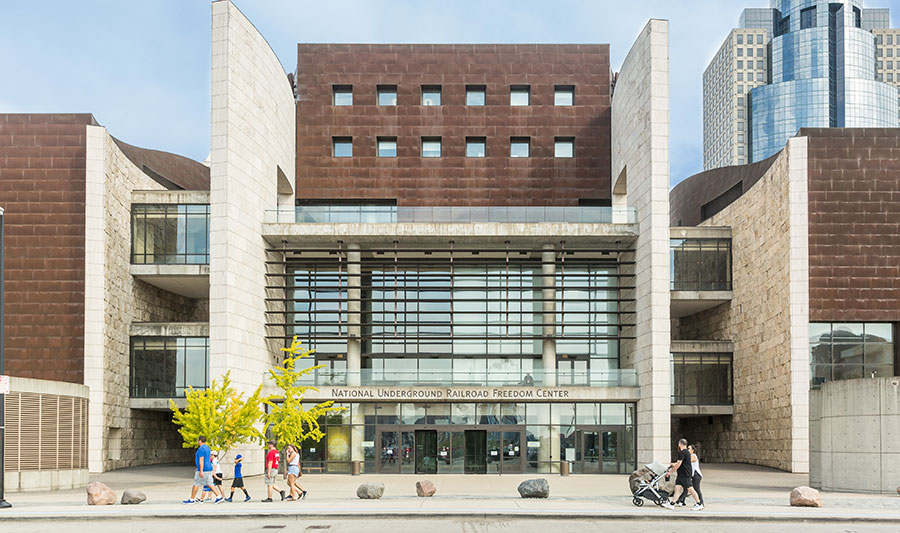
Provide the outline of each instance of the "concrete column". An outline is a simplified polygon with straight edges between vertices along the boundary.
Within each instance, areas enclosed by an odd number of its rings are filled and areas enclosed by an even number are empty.
[[[542,321],[543,325],[542,332],[543,337],[542,346],[542,360],[544,375],[543,383],[547,386],[555,386],[557,382],[556,377],[556,331],[555,324],[556,314],[555,296],[556,254],[554,245],[543,245],[542,260],[542,287],[543,309]]]
[[[350,447],[351,445],[351,461],[364,461],[364,453],[363,449],[365,416],[363,410],[363,404],[353,404],[351,410],[351,418],[352,426]]]
[[[359,245],[349,244],[347,255],[348,287],[348,315],[347,319],[348,327],[347,357],[348,385],[355,386],[360,386],[361,352],[361,269],[361,257]]]

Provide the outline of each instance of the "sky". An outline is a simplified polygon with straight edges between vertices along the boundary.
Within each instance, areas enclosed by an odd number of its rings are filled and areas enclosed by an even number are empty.
[[[89,112],[115,136],[130,144],[177,153],[202,161],[209,153],[210,0],[0,0],[0,112]],[[670,20],[670,181],[672,186],[702,169],[702,72],[745,7],[769,7],[766,0],[233,0],[270,43],[288,73],[295,71],[297,42],[436,43],[610,43],[612,68],[618,72],[630,46],[650,17]],[[865,7],[891,7],[894,22],[900,14],[900,0],[868,0]]]

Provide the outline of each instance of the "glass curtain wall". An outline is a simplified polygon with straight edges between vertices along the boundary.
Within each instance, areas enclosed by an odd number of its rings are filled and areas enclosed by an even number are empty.
[[[205,337],[131,337],[130,392],[132,398],[171,398],[184,397],[190,389],[206,389],[209,384],[209,340]]]
[[[897,345],[895,324],[889,323],[810,323],[810,347],[811,379],[812,385],[819,385],[827,381],[872,377],[896,376]]]
[[[732,290],[732,266],[731,239],[671,239],[670,244],[670,269],[671,289],[678,291],[727,291]]]
[[[143,204],[134,204],[132,208],[132,264],[209,264],[209,205]]]
[[[733,405],[733,379],[732,354],[722,353],[672,353],[672,360],[673,370],[672,405]]]

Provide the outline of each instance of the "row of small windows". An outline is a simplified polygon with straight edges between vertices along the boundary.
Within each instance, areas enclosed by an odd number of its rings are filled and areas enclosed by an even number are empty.
[[[756,44],[760,45],[764,44],[764,34],[758,34],[755,36],[756,40]],[[744,44],[744,34],[737,34],[737,44]],[[754,35],[747,35],[746,37],[747,43],[753,45]]]
[[[509,93],[509,106],[529,106],[531,102],[531,89],[529,85],[511,85]],[[442,106],[442,87],[438,85],[422,85],[421,90],[420,106]],[[378,85],[376,89],[376,101],[378,106],[397,106],[397,85]],[[469,106],[484,106],[486,101],[486,88],[482,85],[466,85],[465,105]],[[554,89],[554,106],[574,106],[575,86],[558,85]],[[353,106],[353,87],[349,85],[334,85],[332,103],[336,106]]]
[[[884,57],[882,56],[891,57],[896,57],[900,58],[900,48],[895,52],[894,48],[884,48],[878,47],[880,48],[876,48],[876,57]]]
[[[756,63],[756,69],[765,69],[765,61],[759,59]],[[747,60],[746,65],[747,69],[754,69],[754,64],[753,60]],[[737,69],[744,69],[744,60],[737,60]]]
[[[746,54],[746,57],[753,57],[754,53],[753,48],[737,48],[737,57],[744,57]],[[756,57],[764,57],[765,53],[763,48],[756,48]]]
[[[422,158],[442,158],[442,137],[421,137],[420,152]],[[554,137],[554,158],[574,158],[575,139],[571,137]],[[509,157],[514,158],[526,158],[530,156],[531,137],[511,137]],[[332,137],[333,156],[339,158],[348,158],[353,156],[353,137]],[[466,158],[482,158],[486,156],[486,137],[466,137]],[[377,149],[377,156],[386,158],[397,157],[397,137],[377,137],[376,143]]]

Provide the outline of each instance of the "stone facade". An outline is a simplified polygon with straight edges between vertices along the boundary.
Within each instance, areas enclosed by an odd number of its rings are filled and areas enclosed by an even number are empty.
[[[806,279],[803,272],[809,262],[804,256],[805,210],[799,210],[797,203],[805,203],[806,139],[793,139],[754,186],[733,203],[702,224],[712,226],[731,226],[733,234],[733,299],[728,303],[679,320],[675,332],[676,340],[731,340],[734,344],[734,416],[680,419],[673,430],[673,437],[685,437],[703,450],[703,460],[711,462],[736,462],[763,465],[795,472],[805,472],[808,468],[807,448],[808,444],[806,413],[808,384],[808,344],[804,344],[808,319]]]
[[[228,0],[212,2],[211,136],[210,307],[210,377],[215,380],[228,371],[236,390],[249,394],[260,385],[279,353],[268,345],[266,338],[266,244],[260,231],[267,211],[280,206],[293,214],[295,173],[295,102],[291,86],[278,58],[249,20]],[[238,449],[245,457],[245,475],[260,473],[262,468],[262,450],[254,446]]]
[[[139,169],[120,149],[104,128],[93,126],[88,128],[88,158],[87,187],[91,194],[86,209],[88,243],[92,244],[86,260],[91,267],[86,278],[86,384],[91,387],[91,431],[90,470],[96,472],[143,464],[190,461],[190,452],[181,449],[181,439],[171,421],[171,413],[134,410],[129,407],[130,359],[130,327],[133,321],[180,322],[209,320],[205,301],[194,301],[134,279],[129,272],[131,239],[130,216],[132,191],[136,189],[163,189],[160,185]]]
[[[638,463],[668,460],[670,455],[670,422],[669,345],[670,341],[669,302],[669,214],[668,207],[669,173],[668,136],[669,131],[668,58],[668,21],[651,20],[644,28],[627,56],[617,79],[613,96],[612,127],[612,170],[614,178],[611,192],[614,207],[627,205],[636,209],[639,230],[635,248],[635,317],[634,340],[622,341],[621,364],[637,370],[641,396],[638,406]]]

